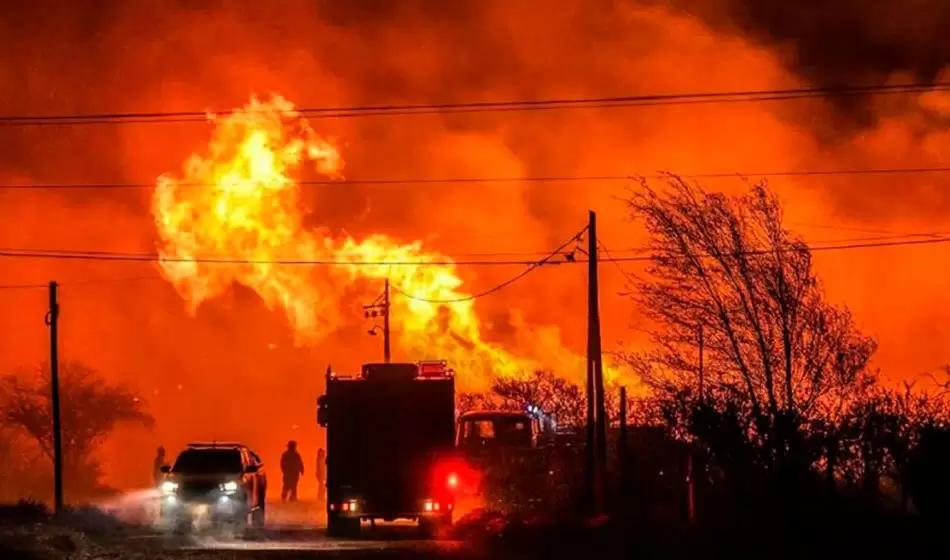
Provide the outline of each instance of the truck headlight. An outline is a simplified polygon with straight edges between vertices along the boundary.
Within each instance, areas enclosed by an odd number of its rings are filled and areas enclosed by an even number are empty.
[[[178,483],[171,481],[164,481],[161,485],[160,489],[163,494],[167,496],[175,494],[177,491],[179,486]]]
[[[238,483],[234,481],[229,481],[219,485],[219,489],[226,494],[233,494],[237,492],[238,488]]]

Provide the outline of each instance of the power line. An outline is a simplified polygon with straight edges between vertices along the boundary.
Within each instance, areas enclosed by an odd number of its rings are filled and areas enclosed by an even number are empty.
[[[137,277],[97,278],[73,280],[68,280],[61,282],[57,282],[61,287],[64,286],[70,287],[74,286],[95,285],[143,281],[165,280],[159,276],[139,276]],[[49,283],[37,283],[33,284],[27,283],[19,284],[0,285],[0,290],[27,290],[36,289],[49,290]]]
[[[60,251],[39,249],[25,250],[0,248],[0,257],[42,259],[142,263],[185,263],[239,265],[255,265],[338,266],[440,266],[463,265],[528,265],[537,261],[531,260],[449,260],[387,261],[326,259],[322,260],[294,259],[243,259],[198,257],[194,258],[174,257],[163,257],[156,254],[112,253],[103,251],[87,252]]]
[[[136,276],[134,277],[98,278],[85,279],[60,282],[60,285],[65,287],[92,285],[111,284],[119,283],[166,280],[160,276]]]
[[[801,249],[789,248],[746,251],[729,254],[729,256],[756,255],[767,255],[777,253],[805,252],[803,251],[816,252],[861,249],[937,244],[950,242],[950,237],[937,237],[935,238],[913,239],[901,241],[886,241],[818,246],[807,246]],[[648,261],[652,260],[653,256],[639,256],[635,257],[620,257],[609,259],[615,262],[629,262]],[[711,255],[701,255],[707,258]]]
[[[412,300],[433,304],[450,304],[470,301],[495,293],[513,284],[547,263],[556,256],[564,255],[563,251],[573,243],[577,243],[587,230],[586,226],[573,236],[566,242],[555,249],[543,258],[529,265],[524,271],[493,287],[481,292],[467,296],[451,299],[431,299],[418,297],[407,293],[399,288],[393,287],[392,289],[401,295]],[[569,262],[574,257],[568,257]]]
[[[792,223],[791,226],[815,229],[823,229],[841,231],[851,231],[867,233],[885,234],[896,237],[941,237],[946,235],[950,235],[950,233],[930,232],[901,232],[888,229],[855,227],[822,224]]]
[[[556,110],[591,108],[633,107],[670,105],[780,101],[821,97],[846,97],[876,95],[887,95],[941,91],[950,88],[950,82],[918,83],[903,84],[748,90],[710,92],[528,100],[484,101],[425,104],[403,104],[296,108],[298,115],[311,119],[456,113]],[[206,122],[211,114],[226,114],[231,112],[182,111],[178,112],[118,112],[63,115],[44,115],[0,116],[0,126],[30,126],[191,122]]]
[[[809,247],[819,247],[823,244],[834,244],[875,241],[889,241],[913,238],[925,238],[950,236],[950,231],[936,232],[906,233],[875,229],[840,227],[822,225],[796,224],[797,227],[813,227],[821,229],[878,233],[883,235],[873,235],[854,237],[840,237],[824,239],[805,240]],[[458,252],[452,251],[445,253],[453,258],[462,257],[498,257],[521,256],[548,256],[550,251],[492,252]],[[617,249],[609,251],[599,239],[598,244],[607,256],[630,253],[641,254],[650,252],[650,247],[632,247]]]
[[[50,288],[48,284],[10,284],[6,285],[0,285],[0,290],[21,290],[42,289],[46,289]]]
[[[932,233],[909,233],[886,236],[847,238],[834,240],[816,240],[808,243],[810,251],[820,251],[827,247],[818,243],[829,243],[838,244],[856,242],[895,240],[926,236],[931,237],[950,236],[950,232],[934,232]],[[454,261],[454,264],[525,264],[529,266],[563,264],[559,262],[550,262],[550,258],[564,253],[564,245],[554,253],[544,251],[516,253],[466,253],[470,256],[525,255],[545,255],[543,259],[532,261],[507,261],[496,262],[476,261]],[[156,275],[106,278],[67,279],[58,283],[62,286],[68,287],[150,281],[165,281],[163,277]],[[647,261],[649,257],[632,258],[614,256],[623,253],[647,253],[651,250],[645,247],[622,249],[612,252],[601,242],[597,242],[608,258],[600,260],[607,262],[612,262],[627,279],[633,281],[637,278],[635,273],[626,270],[617,263],[628,261]],[[147,255],[128,253],[114,253],[98,251],[37,250],[10,250],[16,252],[16,256],[27,256],[37,258],[56,257],[61,253],[67,253],[71,256],[91,255],[143,257]],[[48,289],[48,284],[44,283],[27,284],[0,285],[0,290],[35,289]],[[506,283],[470,297],[474,299],[493,293],[520,279],[524,272]],[[449,265],[449,262],[419,262],[396,263],[407,265]],[[345,261],[315,262],[311,264],[346,265]],[[452,303],[456,300],[431,300],[419,299],[431,303]],[[37,255],[22,255],[22,253],[37,253]],[[859,230],[857,231],[880,231],[880,230]],[[837,244],[829,248],[837,248]],[[577,262],[587,262],[585,259]],[[368,262],[364,264],[378,264]],[[384,265],[390,263],[378,263]]]
[[[514,177],[469,177],[331,180],[301,180],[296,183],[302,186],[378,186],[458,184],[556,183],[587,182],[609,182],[630,181],[639,178],[657,179],[670,177],[667,173],[634,174],[625,175],[565,175]],[[950,172],[950,167],[909,167],[905,168],[886,168],[770,171],[756,172],[721,172],[682,174],[673,174],[686,179],[714,179],[760,177],[809,177],[877,175],[940,174]],[[97,182],[93,183],[34,183],[0,184],[0,190],[118,190],[155,188],[155,182]],[[214,182],[180,182],[176,186],[189,188],[219,186]],[[239,186],[248,182],[235,182],[221,187]]]
[[[151,281],[166,281],[161,275],[102,278],[68,279],[58,282],[62,286],[69,287]],[[934,232],[930,233],[903,233],[884,236],[848,238],[833,240],[817,240],[809,242],[810,250],[819,250],[823,247],[817,243],[837,243],[905,239],[911,237],[933,237],[950,236],[950,232]],[[570,241],[553,252],[546,251],[498,253],[453,253],[453,255],[484,256],[528,255],[544,255],[541,260],[530,262],[529,267],[541,264],[561,264],[548,262],[559,254],[566,255],[564,249]],[[611,252],[599,239],[597,243],[609,258],[600,260],[607,262],[612,262],[628,280],[635,281],[638,275],[626,270],[617,263],[619,259],[614,255],[625,253],[646,253],[650,251],[646,247],[622,249]],[[430,303],[451,303],[468,299],[475,299],[495,292],[520,279],[526,273],[522,273],[500,285],[478,294],[457,300],[428,300],[420,298],[413,298]],[[37,283],[0,285],[0,290],[9,290],[48,289],[48,283]],[[86,255],[113,254],[124,254],[92,251],[67,251],[38,249],[33,252],[55,255],[62,252],[77,253]],[[887,231],[853,228],[841,228],[846,230],[865,231]],[[572,240],[584,233],[582,229]],[[837,230],[834,226],[819,226]],[[797,224],[804,227],[809,224]],[[402,294],[411,298],[410,294]]]
[[[307,260],[303,259],[281,260],[201,258],[168,258],[153,254],[113,253],[105,252],[73,252],[36,249],[31,250],[9,249],[0,249],[0,257],[58,260],[71,260],[117,262],[153,262],[219,264],[251,264],[317,266],[475,266],[537,265],[538,260],[427,260],[410,261],[334,260]],[[781,252],[790,252],[809,251],[814,252],[938,244],[950,242],[950,237],[929,237],[929,238],[888,241],[875,241],[817,246],[807,246],[802,249],[787,248],[777,250]],[[653,260],[649,254],[640,256],[616,257],[600,260],[614,262],[635,262]],[[572,258],[561,261],[546,261],[544,265],[556,265],[586,263],[588,259]],[[768,249],[735,253],[739,255],[759,255],[774,254],[776,250]]]
[[[638,279],[634,273],[631,273],[624,269],[614,257],[604,243],[599,238],[597,242],[599,246],[609,258],[607,260],[612,263],[626,280],[631,283],[636,283]]]

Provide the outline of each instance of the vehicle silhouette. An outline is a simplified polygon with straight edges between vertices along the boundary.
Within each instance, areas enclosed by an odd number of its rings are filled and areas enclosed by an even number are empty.
[[[244,531],[249,526],[262,529],[265,522],[267,478],[263,463],[258,455],[241,443],[193,443],[180,453],[171,467],[162,467],[166,477],[160,485],[161,499],[161,522],[167,527],[180,531],[188,530],[196,516],[206,513],[213,527],[231,526],[238,531]]]

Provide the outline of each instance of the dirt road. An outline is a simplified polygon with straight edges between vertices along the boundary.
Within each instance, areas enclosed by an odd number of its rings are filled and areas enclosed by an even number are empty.
[[[91,510],[64,518],[3,519],[0,523],[0,558],[21,558],[33,560],[46,560],[82,557],[161,559],[186,558],[190,560],[240,558],[301,558],[331,556],[339,558],[366,558],[387,557],[410,558],[447,558],[470,557],[469,551],[463,543],[447,540],[421,540],[415,525],[396,524],[371,528],[366,524],[364,534],[354,539],[337,539],[326,536],[323,517],[316,505],[307,503],[285,504],[275,503],[268,506],[267,528],[237,537],[214,531],[207,527],[196,526],[189,535],[176,535],[157,530],[148,523],[135,524],[123,523],[97,510]]]
[[[463,544],[457,541],[421,539],[415,524],[404,522],[371,526],[365,523],[360,538],[343,539],[328,537],[325,530],[325,512],[319,504],[312,502],[300,502],[288,503],[274,502],[268,504],[266,527],[263,531],[254,531],[241,538],[233,538],[199,528],[191,535],[179,537],[151,533],[139,536],[147,548],[158,546],[169,556],[174,556],[177,551],[190,558],[195,554],[216,552],[223,556],[268,557],[284,555],[314,557],[328,555],[347,558],[357,558],[383,556],[444,558],[457,556],[465,551]]]

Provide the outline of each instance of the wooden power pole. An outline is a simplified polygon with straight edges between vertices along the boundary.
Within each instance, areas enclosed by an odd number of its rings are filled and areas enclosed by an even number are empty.
[[[390,329],[390,279],[386,277],[384,290],[383,303],[384,323],[383,327],[384,339],[384,363],[391,363]]]
[[[383,318],[383,328],[382,326],[383,339],[384,363],[391,363],[391,355],[390,302],[390,281],[387,277],[385,281],[384,291],[373,303],[363,306],[365,317],[374,319],[381,314]],[[375,325],[369,330],[369,334],[375,336],[379,330],[379,326]]]
[[[54,504],[54,513],[61,513],[63,506],[63,482],[62,437],[59,380],[58,342],[58,322],[59,316],[58,293],[58,286],[55,281],[49,283],[49,309],[45,319],[50,331],[50,369],[52,432],[53,438]]]
[[[627,427],[627,396],[626,387],[620,387],[619,422],[618,457],[620,476],[621,500],[626,504],[628,485],[628,477],[627,470],[629,466],[628,461],[628,451],[627,446],[628,442]]]
[[[595,486],[595,465],[596,459],[595,442],[595,369],[593,361],[592,310],[592,302],[595,301],[596,287],[593,280],[594,276],[589,271],[588,282],[588,318],[586,376],[586,430],[585,453],[585,493],[586,505],[591,513],[596,509]],[[588,228],[588,236],[593,234]]]
[[[598,248],[595,212],[589,211],[588,238],[588,341],[587,357],[588,367],[588,460],[593,466],[592,472],[588,476],[593,478],[595,509],[599,509],[603,502],[607,470],[607,450],[606,437],[607,421],[605,408],[599,307],[598,260]]]
[[[696,491],[697,479],[701,480],[705,472],[705,463],[701,455],[702,451],[694,444],[690,449],[687,467],[687,482],[688,516],[690,521],[694,521],[696,517]],[[698,397],[701,410],[705,410],[705,386],[704,353],[705,342],[703,326],[700,324],[697,329],[698,343]]]
[[[698,377],[699,399],[701,405],[705,404],[704,368],[704,332],[701,324],[698,328]]]

